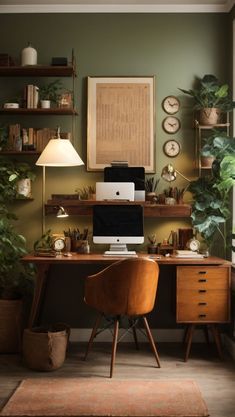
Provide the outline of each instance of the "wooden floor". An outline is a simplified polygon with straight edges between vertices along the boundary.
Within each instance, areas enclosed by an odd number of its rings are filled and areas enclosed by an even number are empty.
[[[147,344],[142,344],[140,350],[136,351],[133,344],[122,343],[118,347],[115,370],[114,371],[114,378],[121,378],[130,379],[134,378],[149,379],[193,379],[198,383],[205,401],[206,401],[211,417],[235,417],[235,362],[227,356],[223,362],[219,360],[213,346],[209,346],[204,344],[193,344],[192,350],[189,361],[186,364],[183,360],[183,350],[181,345],[177,344],[159,344],[158,347],[161,363],[161,369],[155,367],[155,360]],[[62,377],[90,378],[92,377],[105,378],[109,376],[109,369],[111,345],[107,344],[96,343],[86,362],[82,361],[85,348],[84,344],[76,344],[70,345],[65,363],[60,369],[52,372],[37,372],[27,369],[22,362],[20,355],[8,355],[0,354],[0,409],[5,403],[14,391],[20,381],[25,378],[57,377],[64,376]]]

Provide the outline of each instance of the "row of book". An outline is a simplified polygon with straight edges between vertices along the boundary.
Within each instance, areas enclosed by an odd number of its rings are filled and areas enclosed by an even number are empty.
[[[33,151],[42,152],[45,147],[48,143],[50,139],[55,138],[57,133],[56,129],[46,128],[21,128],[20,124],[15,124],[13,125],[9,125],[9,132],[8,137],[7,150],[16,151]],[[64,139],[71,139],[71,135],[70,132],[65,132],[60,134],[60,137]]]
[[[26,86],[24,92],[24,99],[26,107],[26,108],[31,109],[38,108],[39,98],[39,87],[35,86],[37,85],[32,85],[30,84]]]

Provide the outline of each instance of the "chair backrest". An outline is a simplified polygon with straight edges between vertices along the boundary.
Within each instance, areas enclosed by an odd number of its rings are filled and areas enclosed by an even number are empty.
[[[100,272],[94,275],[88,276],[85,281],[85,302],[89,305],[106,314],[123,315],[141,315],[146,314],[152,310],[154,306],[158,283],[159,269],[158,264],[153,260],[146,258],[126,258],[112,264]]]

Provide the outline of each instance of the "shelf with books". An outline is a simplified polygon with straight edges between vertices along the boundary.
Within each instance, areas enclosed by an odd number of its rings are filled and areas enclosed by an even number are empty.
[[[57,107],[59,108],[51,108],[47,109],[39,108],[24,108],[4,109],[0,109],[0,114],[11,115],[76,115],[78,114],[76,110],[72,108],[61,108]]]

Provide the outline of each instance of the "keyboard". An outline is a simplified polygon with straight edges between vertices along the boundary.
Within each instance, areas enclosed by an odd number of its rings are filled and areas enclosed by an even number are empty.
[[[108,250],[110,251],[105,251],[103,255],[106,256],[110,256],[127,257],[137,257],[137,255],[135,251],[124,251]]]

